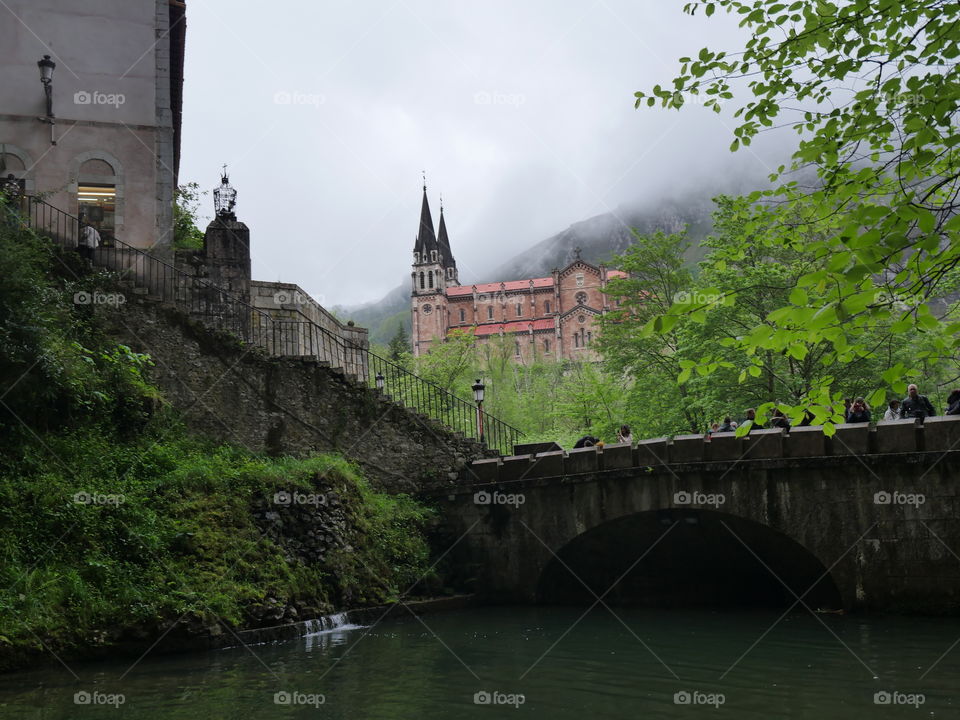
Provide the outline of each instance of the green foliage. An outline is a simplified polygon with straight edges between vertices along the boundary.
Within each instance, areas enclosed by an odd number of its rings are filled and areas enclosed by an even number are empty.
[[[301,602],[319,612],[345,606],[384,602],[405,591],[426,572],[429,549],[423,533],[433,514],[407,496],[389,496],[373,490],[353,465],[337,455],[320,455],[305,459],[265,458],[234,447],[213,445],[187,432],[148,381],[149,357],[104,338],[89,305],[72,304],[74,289],[109,278],[64,279],[55,272],[71,259],[57,256],[46,242],[8,223],[0,225],[0,368],[0,421],[5,449],[0,458],[0,619],[0,668],[15,660],[7,651],[76,648],[115,642],[126,636],[159,636],[172,623],[223,621],[238,627],[256,623],[252,609],[271,597],[282,603]],[[296,559],[282,541],[257,526],[255,515],[278,490],[336,494],[346,515],[342,549],[317,562]]]
[[[392,337],[387,347],[387,352],[386,357],[393,362],[403,367],[408,365],[412,356],[411,349],[411,340],[402,323],[398,323],[396,332]]]
[[[824,407],[836,401],[848,363],[880,368],[885,392],[898,392],[909,375],[951,361],[960,345],[955,307],[938,301],[958,289],[960,215],[956,215],[960,175],[960,129],[955,120],[960,97],[957,59],[960,54],[960,4],[931,0],[912,2],[796,2],[720,0],[684,6],[689,14],[703,7],[708,16],[719,8],[739,16],[751,35],[741,52],[729,53],[703,48],[695,58],[683,58],[672,87],[637,93],[637,103],[679,109],[690,95],[706,97],[706,105],[719,111],[721,103],[744,91],[752,97],[737,107],[732,150],[748,144],[759,132],[788,123],[800,136],[790,168],[781,167],[770,177],[776,186],[730,208],[728,221],[738,226],[743,236],[726,249],[734,257],[762,256],[774,262],[785,252],[795,269],[806,262],[810,270],[800,274],[784,269],[794,285],[785,293],[763,297],[780,304],[727,346],[739,349],[745,377],[765,377],[765,357],[784,354],[808,369],[797,404]],[[698,320],[729,306],[720,302],[675,305],[645,326],[646,336],[670,331],[685,314]],[[899,362],[889,349],[892,335],[915,340],[913,362]],[[814,169],[820,182],[811,189],[791,180],[786,172]],[[719,367],[716,353],[701,358],[689,369],[711,373]],[[747,276],[734,291],[747,291]]]
[[[206,195],[208,191],[200,191],[198,183],[194,182],[178,186],[176,191],[173,215],[173,248],[186,250],[203,249],[204,232],[198,226],[200,219],[199,210],[202,196]]]

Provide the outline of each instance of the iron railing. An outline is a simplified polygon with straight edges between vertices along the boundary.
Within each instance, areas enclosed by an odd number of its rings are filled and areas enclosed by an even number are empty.
[[[192,274],[163,259],[111,237],[91,254],[93,264],[114,272],[153,299],[170,304],[194,317],[210,329],[230,333],[274,356],[312,357],[325,362],[384,394],[391,400],[469,437],[477,437],[480,426],[487,446],[509,455],[523,432],[479,409],[476,405],[413,373],[398,364],[371,351],[365,344],[352,342],[309,320],[290,320],[277,318],[200,276]],[[27,195],[19,198],[19,210],[15,210],[17,220],[65,248],[78,248],[82,225],[80,219],[61,210],[36,197]]]

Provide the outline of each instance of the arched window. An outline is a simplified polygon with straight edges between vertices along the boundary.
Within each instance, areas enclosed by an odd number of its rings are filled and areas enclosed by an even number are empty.
[[[494,310],[492,306],[488,306],[487,311],[488,309],[488,319],[492,320],[494,316]]]
[[[521,349],[520,342],[518,341],[516,342],[515,343],[515,355],[519,357],[521,353]]]
[[[437,251],[433,250],[435,251],[431,251],[431,257],[433,262],[436,262],[437,260]]]
[[[419,275],[419,283],[420,289],[425,289],[425,276],[424,272],[421,271]]]
[[[549,339],[545,339],[543,342],[544,346],[544,352],[549,354],[550,350],[550,343]]]
[[[575,333],[574,336],[575,348],[579,348],[580,346],[580,337],[579,333]]]
[[[465,310],[460,308],[459,313],[459,319],[461,323],[466,321],[465,320]]]
[[[517,303],[516,308],[516,313],[517,317],[522,317],[522,303]]]
[[[102,235],[113,236],[117,227],[117,175],[113,166],[102,158],[89,158],[80,163],[77,178],[78,214],[83,216],[84,220],[97,228]]]
[[[544,310],[545,314],[549,314],[551,311],[550,307],[550,303],[549,301],[545,301],[544,306]]]
[[[413,254],[414,254],[414,264],[419,264],[420,262],[420,253],[415,251]]]
[[[432,271],[428,273],[428,278],[429,288],[433,289],[434,285],[434,275]]]
[[[587,335],[586,340],[586,344],[588,345],[591,343],[592,339],[592,334],[589,330],[586,334]]]

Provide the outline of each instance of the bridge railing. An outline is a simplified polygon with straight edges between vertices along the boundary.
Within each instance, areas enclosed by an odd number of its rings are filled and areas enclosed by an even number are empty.
[[[523,433],[516,428],[485,412],[479,414],[476,406],[399,365],[372,352],[367,346],[342,338],[312,321],[279,319],[253,306],[245,299],[229,292],[202,277],[193,275],[158,257],[114,237],[91,253],[94,265],[116,272],[121,280],[131,281],[135,287],[144,288],[151,298],[172,305],[194,317],[210,329],[230,333],[274,356],[313,357],[353,377],[387,396],[394,402],[435,420],[467,437],[477,437],[482,418],[483,441],[489,447],[507,455]],[[26,195],[4,205],[8,212],[7,220],[23,224],[65,248],[78,248],[83,224],[78,217],[68,214],[37,197]]]
[[[960,455],[960,416],[934,416],[921,422],[912,419],[837,425],[833,436],[826,436],[821,426],[793,427],[788,433],[782,429],[755,430],[740,439],[733,433],[720,433],[707,437],[703,435],[686,435],[642,440],[635,446],[626,443],[579,449],[550,451],[474,461],[463,477],[464,483],[498,483],[571,476],[636,468],[652,469],[698,463],[722,463],[729,468],[741,462],[789,460],[812,458],[854,458],[926,453],[935,457],[952,452]]]

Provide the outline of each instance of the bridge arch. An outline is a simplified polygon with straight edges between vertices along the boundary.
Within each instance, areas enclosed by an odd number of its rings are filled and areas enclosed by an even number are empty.
[[[730,513],[712,510],[664,509],[636,512],[603,522],[577,535],[558,550],[540,574],[535,592],[538,603],[590,605],[600,595],[608,605],[744,607],[784,607],[792,605],[799,595],[810,608],[842,608],[841,593],[826,567],[813,553],[788,535],[764,524]]]

